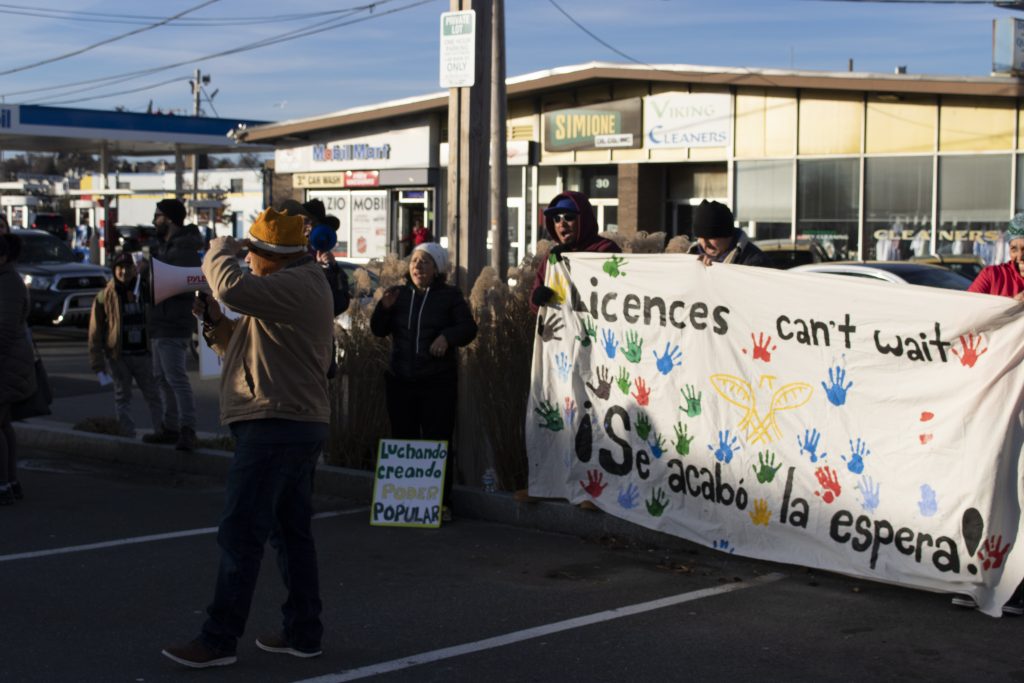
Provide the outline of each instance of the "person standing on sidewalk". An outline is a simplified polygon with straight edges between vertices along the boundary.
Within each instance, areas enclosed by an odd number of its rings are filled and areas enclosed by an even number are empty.
[[[154,433],[142,436],[145,443],[175,443],[178,450],[192,451],[196,448],[196,413],[195,402],[186,367],[192,336],[196,329],[196,322],[192,314],[192,293],[182,293],[153,306],[150,314],[148,331],[150,336],[153,361],[153,373],[163,401],[163,413],[160,425],[155,427]],[[152,257],[170,265],[185,267],[198,267],[201,263],[199,252],[203,241],[196,226],[183,227],[186,213],[185,206],[178,199],[165,199],[157,203],[154,222],[159,243],[152,253]]]
[[[8,233],[0,233],[0,505],[8,505],[23,497],[23,491],[16,474],[16,437],[11,422],[11,409],[13,404],[31,396],[37,387],[33,352],[26,323],[29,309],[28,291],[20,274],[15,270],[14,265],[20,251],[20,239],[15,235]]]
[[[130,413],[133,378],[142,394],[150,412],[153,428],[159,429],[162,418],[162,404],[152,372],[154,364],[149,351],[146,324],[147,311],[144,302],[147,298],[131,254],[122,252],[113,263],[114,277],[94,299],[89,323],[88,344],[91,367],[103,385],[113,380],[114,388],[115,412],[123,434],[135,438],[135,425]],[[109,368],[110,377],[105,376]]]
[[[237,641],[244,631],[258,577],[265,541],[275,548],[288,598],[282,607],[283,627],[279,633],[258,636],[256,646],[265,651],[305,658],[321,655],[322,626],[316,550],[311,528],[313,471],[328,434],[330,412],[327,374],[331,358],[333,334],[332,292],[320,268],[308,253],[302,218],[267,209],[254,222],[244,243],[229,237],[213,239],[202,267],[214,297],[196,299],[193,312],[204,319],[204,337],[223,359],[220,390],[221,422],[229,426],[237,443],[227,480],[225,506],[217,537],[222,556],[214,596],[199,637],[189,642],[163,649],[163,654],[179,664],[199,669],[237,662]],[[244,274],[235,256],[246,245],[251,274]],[[215,298],[241,315],[236,321],[226,318]]]

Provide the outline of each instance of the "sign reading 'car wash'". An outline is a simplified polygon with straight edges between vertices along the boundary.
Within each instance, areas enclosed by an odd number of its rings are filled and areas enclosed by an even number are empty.
[[[442,13],[440,27],[440,88],[472,87],[475,83],[475,10]]]

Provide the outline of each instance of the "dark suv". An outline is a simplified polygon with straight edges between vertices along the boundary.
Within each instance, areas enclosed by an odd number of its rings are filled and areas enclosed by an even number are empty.
[[[54,213],[37,213],[30,228],[44,231],[62,240],[66,243],[70,242],[71,230],[64,218],[60,214]]]
[[[107,269],[97,265],[79,262],[67,244],[49,233],[38,230],[21,229],[12,231],[22,239],[22,249],[15,266],[29,289],[30,297],[29,324],[71,325],[86,326],[88,322],[93,299],[111,277]]]

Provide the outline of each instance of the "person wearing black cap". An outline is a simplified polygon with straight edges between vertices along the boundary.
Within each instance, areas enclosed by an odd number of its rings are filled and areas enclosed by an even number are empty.
[[[545,227],[549,235],[556,243],[549,252],[549,256],[559,260],[562,254],[568,252],[593,252],[616,253],[622,251],[615,242],[598,236],[598,227],[588,197],[582,193],[573,191],[565,191],[553,198],[544,212]],[[546,305],[553,295],[553,290],[544,285],[547,263],[548,259],[544,259],[539,266],[531,292],[530,303],[532,312],[536,313],[540,306]]]
[[[169,298],[151,308],[148,328],[153,359],[153,373],[163,401],[163,415],[161,424],[153,434],[145,435],[142,440],[149,443],[175,443],[178,450],[194,450],[197,442],[195,433],[196,415],[195,402],[186,367],[186,361],[196,324],[192,311],[193,293],[187,292]],[[182,202],[176,199],[165,199],[157,203],[153,222],[159,244],[151,251],[151,257],[167,264],[183,267],[198,267],[202,264],[199,254],[203,242],[196,225],[183,226],[187,210]]]
[[[767,266],[768,262],[762,251],[751,242],[744,231],[735,227],[733,214],[727,206],[716,201],[709,201],[704,199],[694,212],[692,233],[697,242],[690,248],[689,253],[697,255],[707,267],[715,263],[732,263],[753,266]]]

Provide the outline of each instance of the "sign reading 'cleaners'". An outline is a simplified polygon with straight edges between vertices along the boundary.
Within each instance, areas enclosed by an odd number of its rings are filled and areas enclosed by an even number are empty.
[[[442,13],[440,25],[440,88],[470,87],[474,85],[475,59],[475,10]]]

